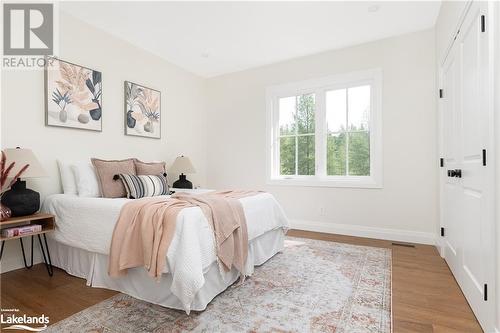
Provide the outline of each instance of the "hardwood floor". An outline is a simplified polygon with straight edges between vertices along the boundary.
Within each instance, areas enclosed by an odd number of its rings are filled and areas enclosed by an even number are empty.
[[[463,295],[444,260],[440,257],[435,247],[424,245],[416,245],[412,247],[396,246],[388,241],[293,230],[288,235],[293,236],[369,246],[391,248],[393,259],[393,321],[395,333],[416,332],[456,332],[473,333],[482,331]],[[39,315],[44,314],[50,318],[50,322],[54,323],[116,294],[116,292],[85,286],[85,280],[70,276],[62,270],[56,269],[52,278],[48,276],[43,263],[35,266],[30,270],[22,269],[0,275],[1,298],[0,303],[1,308],[19,308],[21,313],[29,315]]]
[[[50,325],[71,315],[106,299],[116,294],[116,292],[104,289],[88,287],[85,280],[71,276],[61,269],[54,268],[54,275],[49,278],[44,264],[39,264],[33,266],[29,271],[25,268],[1,274],[0,277],[0,286],[1,292],[0,307],[3,309],[18,309],[21,311],[15,315],[25,314],[29,316],[39,316],[43,313],[50,318]]]

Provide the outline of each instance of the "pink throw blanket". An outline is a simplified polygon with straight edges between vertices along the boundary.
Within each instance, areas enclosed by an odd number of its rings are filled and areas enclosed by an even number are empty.
[[[109,275],[113,277],[124,276],[129,268],[144,266],[152,277],[159,278],[164,270],[168,248],[173,238],[178,213],[185,208],[198,206],[203,212],[214,232],[216,251],[219,262],[225,270],[230,270],[233,266],[243,275],[248,252],[248,238],[246,221],[242,206],[238,199],[262,193],[254,191],[219,191],[196,195],[185,193],[174,194],[171,198],[159,197],[137,199],[126,204],[122,208],[114,230],[111,244],[108,268]]]

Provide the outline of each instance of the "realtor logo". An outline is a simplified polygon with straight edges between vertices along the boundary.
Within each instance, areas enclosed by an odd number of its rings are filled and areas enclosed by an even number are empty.
[[[3,29],[3,38],[4,42],[3,47],[4,51],[4,55],[16,56],[25,55],[36,55],[40,56],[47,55],[52,55],[54,50],[54,15],[53,4],[49,3],[3,3],[3,20],[4,24]]]

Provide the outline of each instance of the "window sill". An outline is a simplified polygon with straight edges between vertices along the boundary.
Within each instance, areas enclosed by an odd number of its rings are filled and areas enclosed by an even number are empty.
[[[377,181],[372,177],[343,177],[339,178],[323,179],[304,176],[306,177],[291,177],[289,178],[279,177],[268,179],[267,183],[268,185],[289,186],[314,187],[346,188],[355,188],[378,189],[383,188],[381,181]]]

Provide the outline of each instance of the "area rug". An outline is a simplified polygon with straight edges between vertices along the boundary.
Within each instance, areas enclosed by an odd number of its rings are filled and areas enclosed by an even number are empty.
[[[391,332],[391,253],[389,249],[359,246],[322,241],[287,237],[284,250],[256,269],[254,275],[246,280],[242,286],[234,285],[218,296],[210,303],[204,312],[192,312],[189,316],[181,311],[169,309],[120,294],[82,311],[48,328],[47,332],[152,332],[156,333],[177,332],[327,332],[346,333],[377,332],[384,333]]]

